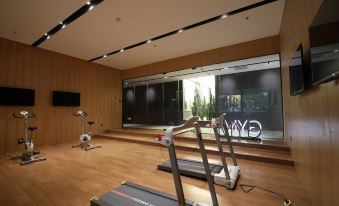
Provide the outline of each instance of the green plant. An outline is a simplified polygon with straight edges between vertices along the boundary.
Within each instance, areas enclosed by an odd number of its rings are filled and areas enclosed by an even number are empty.
[[[202,120],[205,116],[207,119],[211,119],[215,117],[215,99],[213,95],[211,94],[211,90],[209,90],[209,103],[206,102],[206,97],[202,98],[204,99],[202,101],[201,98],[199,90],[197,86],[195,88],[194,95],[194,99],[192,109],[191,107],[193,116],[199,116]]]

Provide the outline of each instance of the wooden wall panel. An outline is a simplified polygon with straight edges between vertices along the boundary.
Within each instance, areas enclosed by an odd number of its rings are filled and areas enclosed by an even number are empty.
[[[88,120],[95,120],[92,132],[102,132],[107,129],[117,128],[121,128],[121,71],[110,68],[53,52],[37,48],[0,38],[0,86],[27,88],[35,89],[35,106],[31,107],[26,107],[0,106],[0,151],[9,151],[22,148],[16,144],[16,138],[23,135],[22,121],[13,118],[11,113],[26,110],[36,113],[37,118],[30,120],[30,124],[35,125],[39,128],[35,135],[35,140],[38,145],[51,145],[63,142],[78,140],[80,129],[79,119],[72,116],[72,111],[83,110],[89,114]],[[52,107],[52,91],[54,90],[81,92],[81,107]]]
[[[168,60],[155,63],[126,70],[123,70],[122,79],[128,79],[145,76],[186,69],[194,67],[197,67],[226,62],[266,55],[277,53],[279,52],[279,36],[274,36],[265,38],[243,43],[207,51],[190,55]]]
[[[289,77],[288,66],[295,50],[300,42],[301,42],[307,51],[309,48],[309,37],[308,28],[323,0],[287,0],[286,3],[281,28],[280,39],[282,70],[284,108],[285,134],[286,139],[290,139],[289,143],[298,173],[299,177],[307,190],[314,205],[339,205],[339,198],[337,194],[339,193],[339,165],[338,161],[339,153],[339,137],[338,133],[339,127],[339,81],[333,81],[313,88],[297,96],[289,96]]]

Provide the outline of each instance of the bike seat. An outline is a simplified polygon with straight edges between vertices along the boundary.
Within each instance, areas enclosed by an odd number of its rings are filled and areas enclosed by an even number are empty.
[[[94,121],[88,121],[89,126],[90,125],[94,124]]]
[[[28,130],[33,131],[37,129],[38,129],[38,128],[34,126],[30,126],[29,128],[28,126]]]

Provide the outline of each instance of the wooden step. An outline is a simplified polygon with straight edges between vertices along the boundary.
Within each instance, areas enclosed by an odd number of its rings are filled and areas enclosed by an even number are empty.
[[[268,149],[280,151],[285,151],[289,153],[290,153],[290,149],[285,141],[279,140],[264,140],[260,142],[244,140],[235,138],[232,138],[232,142],[234,146],[238,146],[254,148]],[[113,130],[106,132],[108,133],[121,134],[126,134],[145,137],[150,137],[152,140],[158,134],[162,134],[165,132],[161,130],[156,130],[134,129],[115,129],[117,130]],[[194,133],[190,132],[192,133],[186,133],[178,135],[176,135],[176,140],[191,142],[196,142],[196,138]],[[213,144],[217,144],[213,134],[203,134],[204,142]],[[227,145],[227,141],[225,140],[221,140],[223,145]]]
[[[238,158],[256,161],[263,162],[281,164],[285,165],[294,166],[294,163],[291,157],[289,152],[281,150],[274,150],[259,148],[246,147],[238,146],[234,146],[234,150],[237,157]],[[115,132],[109,132],[111,133],[95,134],[94,137],[126,142],[161,147],[166,147],[154,141],[154,135],[151,139],[150,136],[145,136],[130,134]],[[175,145],[178,150],[190,151],[195,152],[199,152],[199,149],[196,143],[192,141],[183,141],[176,139]],[[204,139],[207,154],[219,155],[217,147],[215,144],[207,142]],[[224,145],[224,152],[226,156],[231,156],[227,145]]]

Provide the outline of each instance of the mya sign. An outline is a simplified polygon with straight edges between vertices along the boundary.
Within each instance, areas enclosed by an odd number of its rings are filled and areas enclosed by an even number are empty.
[[[262,131],[262,126],[260,122],[256,120],[246,120],[243,122],[239,120],[233,120],[235,121],[231,121],[230,123],[226,121],[225,122],[228,128],[230,128],[231,132],[231,136],[233,136],[233,131],[241,137],[248,137],[255,138],[260,136]]]

